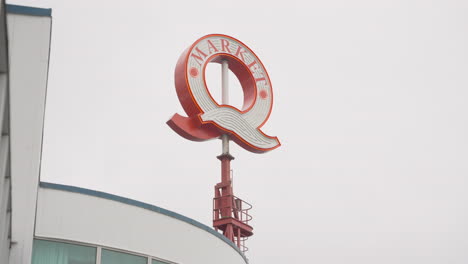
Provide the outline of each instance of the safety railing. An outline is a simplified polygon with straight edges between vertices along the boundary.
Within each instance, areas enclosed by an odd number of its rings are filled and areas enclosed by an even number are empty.
[[[241,237],[240,250],[244,253],[246,253],[249,249],[249,248],[245,246],[245,241],[248,240],[248,237]]]
[[[229,217],[232,217],[248,225],[249,221],[252,220],[252,216],[249,213],[249,211],[252,207],[252,205],[233,195],[224,195],[226,196],[215,197],[213,200],[213,219],[216,220]]]

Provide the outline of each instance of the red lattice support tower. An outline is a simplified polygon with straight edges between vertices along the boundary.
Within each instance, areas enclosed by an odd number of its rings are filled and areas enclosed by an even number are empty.
[[[250,204],[233,195],[232,181],[230,173],[230,163],[234,158],[228,153],[224,153],[217,157],[221,162],[221,182],[215,185],[215,197],[213,201],[213,225],[216,230],[221,230],[225,236],[237,245],[243,252],[248,251],[244,243],[247,238],[253,235],[253,229],[249,224],[249,222],[252,218],[248,212],[252,207]]]

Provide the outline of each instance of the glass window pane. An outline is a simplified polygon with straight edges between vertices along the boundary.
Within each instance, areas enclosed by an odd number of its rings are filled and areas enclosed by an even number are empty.
[[[166,264],[168,263],[157,260],[153,259],[152,262],[152,264]]]
[[[96,248],[92,247],[71,244],[59,242],[50,241],[35,239],[34,242],[33,247],[32,264],[95,264],[96,260]]]
[[[145,257],[138,256],[125,253],[102,249],[102,251],[101,264],[147,264],[147,258]]]

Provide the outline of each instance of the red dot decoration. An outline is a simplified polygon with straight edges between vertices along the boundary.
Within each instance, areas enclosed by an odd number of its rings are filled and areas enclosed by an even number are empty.
[[[266,90],[261,90],[259,94],[261,99],[266,99],[268,96],[268,94]]]
[[[199,72],[197,68],[193,67],[189,70],[190,75],[195,78],[198,76]]]

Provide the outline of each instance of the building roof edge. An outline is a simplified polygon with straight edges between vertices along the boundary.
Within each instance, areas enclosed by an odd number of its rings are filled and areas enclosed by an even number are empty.
[[[52,12],[52,8],[42,8],[26,6],[16,5],[11,4],[7,4],[5,5],[6,9],[6,13],[16,14],[20,14],[38,16],[44,16],[51,17]]]
[[[233,248],[239,253],[246,263],[248,263],[248,259],[246,257],[234,243],[228,239],[223,235],[219,233],[210,227],[203,224],[195,220],[185,216],[169,210],[153,205],[139,201],[124,197],[120,196],[99,191],[92,190],[74,186],[45,182],[39,182],[39,187],[47,189],[51,189],[64,191],[82,194],[101,198],[118,202],[138,207],[162,214],[176,219],[187,223],[199,228],[217,237],[222,240]]]

